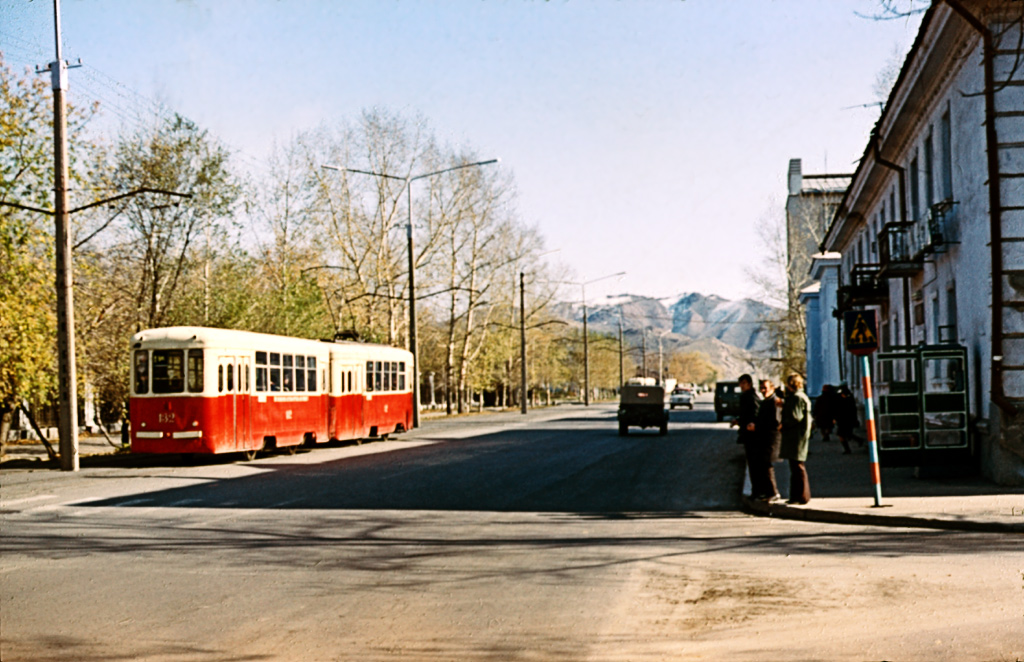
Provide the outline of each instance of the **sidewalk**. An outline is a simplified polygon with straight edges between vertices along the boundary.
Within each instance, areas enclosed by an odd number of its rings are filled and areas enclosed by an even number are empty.
[[[11,467],[23,468],[31,467],[32,463],[39,462],[39,468],[43,468],[45,463],[49,461],[48,453],[43,445],[34,434],[31,439],[14,442],[9,442],[4,446],[3,465],[11,463]],[[113,446],[101,435],[96,435],[81,433],[79,437],[79,456],[84,457],[115,454],[118,449]],[[54,438],[50,443],[54,450],[59,452],[59,442]],[[120,433],[110,435],[114,443],[120,443]]]
[[[829,442],[823,442],[817,430],[810,443],[810,450],[806,464],[811,486],[812,500],[806,505],[786,505],[784,501],[771,503],[750,499],[749,474],[744,481],[743,506],[748,512],[771,517],[843,524],[996,532],[1024,533],[1024,487],[1005,487],[996,485],[976,476],[965,476],[946,469],[937,468],[916,470],[912,467],[881,468],[882,507],[875,507],[867,448],[852,444],[852,455],[842,455],[842,446],[834,434]],[[784,499],[788,494],[789,472],[787,462],[775,463],[777,485]]]

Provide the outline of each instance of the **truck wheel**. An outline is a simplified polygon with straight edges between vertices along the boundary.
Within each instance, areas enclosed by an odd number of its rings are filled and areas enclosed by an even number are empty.
[[[670,410],[674,410],[675,406],[674,404],[670,404]]]
[[[692,403],[691,402],[688,406],[690,411],[694,410],[692,409],[694,408]]]
[[[724,415],[720,413],[716,413],[717,420],[718,422],[722,422],[724,418]]]
[[[659,436],[663,436],[667,435],[668,429],[668,425],[667,421],[662,423],[659,429]]]
[[[628,424],[620,422],[618,432],[619,436],[628,436]]]

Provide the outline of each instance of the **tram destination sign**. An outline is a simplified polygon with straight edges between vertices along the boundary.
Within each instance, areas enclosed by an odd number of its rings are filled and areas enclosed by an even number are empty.
[[[853,311],[845,311],[843,321],[846,350],[855,355],[868,355],[878,350],[878,338],[876,312],[872,310],[857,310]]]

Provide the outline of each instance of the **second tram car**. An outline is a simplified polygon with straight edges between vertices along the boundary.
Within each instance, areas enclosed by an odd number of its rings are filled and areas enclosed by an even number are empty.
[[[130,407],[132,452],[210,454],[242,451],[250,458],[263,449],[294,448],[303,443],[380,437],[412,428],[412,353],[388,346],[353,342],[327,342],[240,331],[197,327],[170,327],[141,331],[131,338],[132,365]]]

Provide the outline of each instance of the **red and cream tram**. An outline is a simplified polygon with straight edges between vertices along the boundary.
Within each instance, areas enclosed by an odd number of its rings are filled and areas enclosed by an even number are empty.
[[[327,342],[240,331],[195,327],[170,327],[141,331],[131,338],[132,360],[130,411],[132,452],[145,453],[210,453],[245,452],[251,457],[260,449],[293,447],[318,441],[374,438],[412,428],[412,353],[388,346],[350,342]]]

